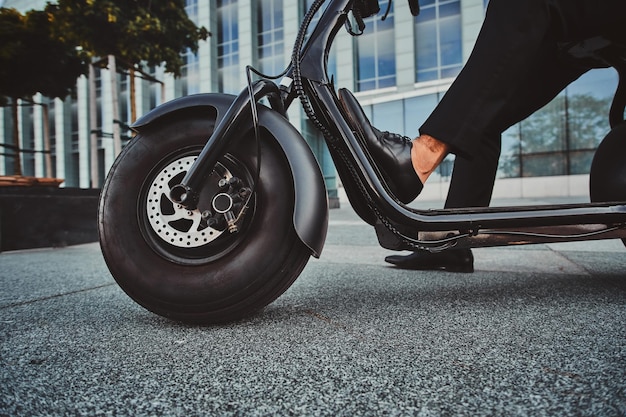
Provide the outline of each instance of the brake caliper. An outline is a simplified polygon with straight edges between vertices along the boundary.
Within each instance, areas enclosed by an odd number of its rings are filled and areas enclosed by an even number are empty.
[[[213,198],[211,204],[211,210],[206,210],[202,212],[202,217],[209,227],[215,228],[221,230],[227,229],[231,233],[235,233],[239,231],[238,223],[244,216],[252,191],[249,187],[245,187],[240,179],[236,177],[232,177],[228,179],[224,178],[220,179],[218,185],[220,191]]]

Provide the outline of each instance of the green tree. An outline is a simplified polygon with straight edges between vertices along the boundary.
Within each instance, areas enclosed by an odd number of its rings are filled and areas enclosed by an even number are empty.
[[[55,17],[56,36],[81,46],[94,60],[101,58],[98,62],[106,62],[113,75],[111,82],[114,118],[119,118],[115,74],[120,68],[130,72],[130,83],[131,119],[135,120],[134,71],[143,71],[143,66],[155,66],[164,65],[166,71],[179,76],[184,62],[182,56],[188,49],[197,53],[199,41],[207,38],[209,34],[206,28],[196,26],[186,14],[184,0],[60,0],[56,3],[47,5],[46,10]],[[121,151],[121,142],[119,124],[114,124],[114,146],[116,154]],[[96,160],[92,154],[92,164]]]
[[[143,65],[152,66],[165,65],[166,71],[178,76],[184,63],[181,54],[190,49],[197,53],[198,41],[207,39],[209,33],[206,28],[196,26],[186,14],[184,0],[60,0],[55,4],[48,4],[45,9],[54,16],[56,33],[59,39],[65,39],[79,45],[93,57],[105,57],[112,54],[128,69],[141,69]]]
[[[16,154],[14,169],[15,175],[22,175],[20,156],[18,118],[18,98],[32,102],[32,96],[38,93],[51,98],[64,98],[71,94],[76,84],[76,79],[87,71],[86,62],[72,43],[52,37],[52,17],[45,11],[31,11],[23,15],[14,9],[0,8],[0,104],[5,105],[10,103],[12,108],[13,132],[13,148]]]

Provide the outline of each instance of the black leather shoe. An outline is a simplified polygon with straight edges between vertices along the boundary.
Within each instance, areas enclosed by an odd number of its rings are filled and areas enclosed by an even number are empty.
[[[416,270],[445,270],[451,272],[455,272],[470,273],[474,272],[474,258],[471,249],[449,249],[441,252],[433,253],[421,250],[408,255],[393,255],[385,257],[385,261],[392,264],[401,269]]]
[[[423,188],[423,184],[415,172],[411,160],[412,141],[407,137],[387,132],[382,132],[372,126],[359,103],[349,90],[339,89],[339,98],[348,116],[348,122],[354,131],[363,139],[392,193],[403,203],[409,203],[417,197]]]

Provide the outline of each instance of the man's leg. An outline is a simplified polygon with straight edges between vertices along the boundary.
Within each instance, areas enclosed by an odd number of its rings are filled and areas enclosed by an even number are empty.
[[[529,116],[536,109],[546,104],[564,88],[588,70],[582,66],[577,66],[575,62],[562,59],[556,45],[546,45],[539,53],[528,74],[515,93],[514,99],[508,101],[487,131],[480,141],[475,155],[471,160],[460,156],[456,157],[445,208],[489,207],[496,176],[501,147],[501,133],[519,120]],[[409,255],[390,255],[384,260],[401,268],[421,270],[428,269],[442,269],[466,272],[473,272],[473,256],[470,249],[453,249],[435,254],[425,251],[417,251]]]
[[[412,143],[411,156],[415,170],[423,183],[435,166],[433,162],[439,160],[440,152],[451,152],[458,155],[475,156],[480,148],[479,143],[484,134],[501,115],[504,107],[517,98],[516,94],[525,81],[537,56],[547,47],[556,45],[560,41],[574,41],[601,34],[609,29],[626,26],[626,1],[620,0],[491,0],[487,9],[485,20],[470,58],[457,78],[435,110],[420,129],[420,136]]]
[[[500,151],[500,135],[495,133],[495,137],[483,141],[484,149],[473,158],[469,159],[459,156],[455,158],[453,170],[448,193],[444,208],[488,207],[490,203],[494,183],[496,176]],[[474,271],[474,259],[471,249],[450,249],[442,252],[434,253],[426,251],[416,251],[408,255],[393,255],[385,257],[385,261],[403,269],[422,270],[446,270],[452,272],[462,272],[469,273]]]

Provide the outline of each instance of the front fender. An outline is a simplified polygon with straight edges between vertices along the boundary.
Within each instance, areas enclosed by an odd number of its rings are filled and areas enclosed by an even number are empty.
[[[328,199],[323,177],[318,163],[306,142],[299,132],[280,114],[264,106],[259,106],[259,124],[271,134],[283,151],[290,167],[294,183],[295,193],[293,220],[295,230],[300,239],[312,251],[312,255],[319,258],[326,238],[328,223]],[[196,109],[209,107],[215,109],[217,116],[216,124],[220,121],[234,100],[235,96],[223,94],[196,94],[172,100],[159,106],[140,118],[131,125],[132,129],[138,132],[154,123],[163,121],[170,117],[176,117],[187,113]]]

